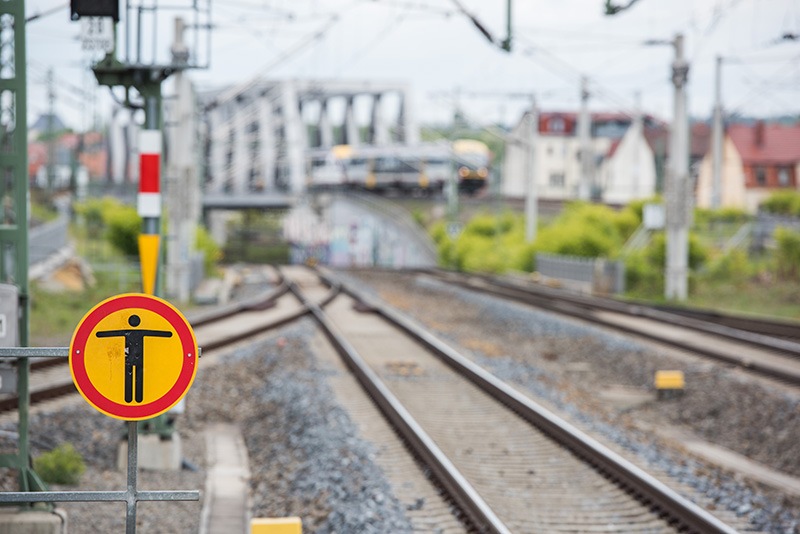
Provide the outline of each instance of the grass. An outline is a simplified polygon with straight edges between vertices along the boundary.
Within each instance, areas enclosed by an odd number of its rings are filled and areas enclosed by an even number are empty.
[[[800,282],[784,280],[767,280],[751,279],[742,283],[707,283],[693,288],[687,303],[691,306],[733,313],[785,318],[800,321]]]
[[[80,291],[50,290],[39,283],[31,283],[30,338],[32,346],[65,346],[69,344],[73,332],[83,315],[101,301],[116,294],[141,291],[140,272],[138,264],[115,251],[102,237],[90,237],[83,227],[75,226],[70,230],[76,243],[77,253],[91,264],[96,283]]]
[[[80,319],[95,305],[109,297],[120,293],[140,291],[139,271],[132,269],[120,264],[120,271],[114,272],[95,271],[96,284],[79,292],[63,291],[50,291],[35,283],[31,287],[30,337],[33,346],[67,346]]]

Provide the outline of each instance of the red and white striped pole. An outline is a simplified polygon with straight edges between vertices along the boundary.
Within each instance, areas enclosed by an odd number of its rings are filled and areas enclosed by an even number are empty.
[[[158,260],[160,245],[160,228],[161,206],[160,179],[162,138],[161,130],[140,130],[139,143],[139,166],[140,170],[139,179],[139,191],[137,201],[137,212],[143,220],[143,227],[139,237],[139,247],[143,293],[154,294],[158,270]]]

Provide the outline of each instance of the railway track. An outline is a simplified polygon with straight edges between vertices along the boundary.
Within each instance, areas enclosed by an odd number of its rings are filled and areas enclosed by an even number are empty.
[[[748,372],[754,372],[795,386],[800,386],[800,344],[792,339],[798,334],[789,322],[754,320],[747,330],[730,326],[734,324],[742,325],[746,320],[718,314],[685,310],[681,313],[625,302],[576,294],[535,284],[526,284],[493,277],[440,271],[427,271],[426,274],[444,282],[583,320],[645,338],[739,367]]]
[[[311,312],[325,329],[327,337],[389,419],[448,495],[446,501],[458,504],[456,516],[467,518],[467,529],[484,532],[553,532],[562,530],[583,531],[595,525],[612,525],[611,532],[733,532],[737,530],[683,498],[663,484],[490,375],[402,315],[384,307],[353,288],[342,286],[338,280],[326,275],[324,286],[307,276],[292,276],[266,295],[221,309],[212,314],[193,318],[200,347],[204,348],[203,358],[213,358],[215,349],[238,343]],[[391,321],[392,335],[378,337],[363,321]],[[395,341],[397,336],[414,336],[414,341]],[[299,302],[286,295],[291,290]]]
[[[249,339],[292,322],[306,314],[308,310],[296,303],[293,298],[287,295],[288,287],[284,280],[279,277],[277,287],[261,292],[253,297],[225,305],[216,309],[189,317],[200,347],[206,359],[213,358],[213,352]],[[43,353],[52,353],[50,357],[38,358],[31,362],[30,387],[30,404],[35,405],[77,393],[68,368],[68,349],[44,348],[38,350]],[[0,399],[0,414],[15,411],[18,406],[18,397],[13,394]],[[334,288],[326,298],[334,298],[336,290]]]
[[[290,282],[290,288],[309,309],[346,364],[418,458],[458,506],[474,530],[485,532],[533,532],[582,531],[594,525],[607,525],[611,532],[733,532],[737,531],[679,495],[666,486],[474,364],[408,318],[377,303],[355,289],[341,286],[350,299],[338,298],[324,310]],[[326,274],[326,283],[339,286],[339,281]]]

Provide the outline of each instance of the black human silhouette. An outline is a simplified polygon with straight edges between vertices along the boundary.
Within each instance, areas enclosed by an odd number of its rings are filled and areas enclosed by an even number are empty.
[[[135,381],[135,399],[137,403],[143,401],[143,382],[144,372],[143,368],[144,356],[144,337],[160,337],[169,338],[174,334],[170,331],[135,329],[113,330],[96,332],[96,336],[100,338],[111,337],[125,337],[125,389],[124,394],[125,402],[133,402],[133,385]],[[138,315],[134,314],[128,318],[128,324],[135,328],[142,322]]]

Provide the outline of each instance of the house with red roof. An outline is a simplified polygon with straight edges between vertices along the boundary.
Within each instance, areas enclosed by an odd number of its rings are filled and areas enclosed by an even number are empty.
[[[730,207],[743,209],[751,213],[755,213],[760,203],[774,192],[783,189],[799,189],[798,174],[800,174],[800,124],[793,125],[769,124],[760,121],[754,124],[736,124],[729,126],[723,140],[721,175],[721,207]],[[706,208],[711,206],[713,174],[712,165],[713,154],[708,150],[700,165],[696,190],[696,206]]]
[[[535,177],[537,194],[541,198],[551,200],[576,200],[582,173],[581,156],[581,144],[578,134],[578,112],[544,111],[538,114],[538,134],[531,160],[529,146],[523,141],[530,136],[530,113],[524,114],[509,136],[514,142],[507,143],[502,184],[503,195],[510,197],[524,197],[531,174]],[[591,152],[591,194],[593,199],[612,204],[624,204],[633,200],[652,197],[656,193],[657,179],[656,156],[647,136],[648,130],[664,130],[663,124],[647,114],[639,122],[629,114],[614,112],[591,112],[590,140]]]
[[[105,136],[99,132],[88,132],[81,134],[67,132],[59,135],[55,142],[52,153],[55,157],[54,163],[54,173],[57,187],[66,187],[69,183],[70,177],[73,171],[74,159],[77,155],[77,164],[85,168],[88,179],[93,181],[104,180],[107,174],[107,166],[108,152]],[[49,161],[51,152],[47,142],[43,141],[29,141],[27,149],[28,157],[28,174],[30,183],[42,187],[46,186]]]

